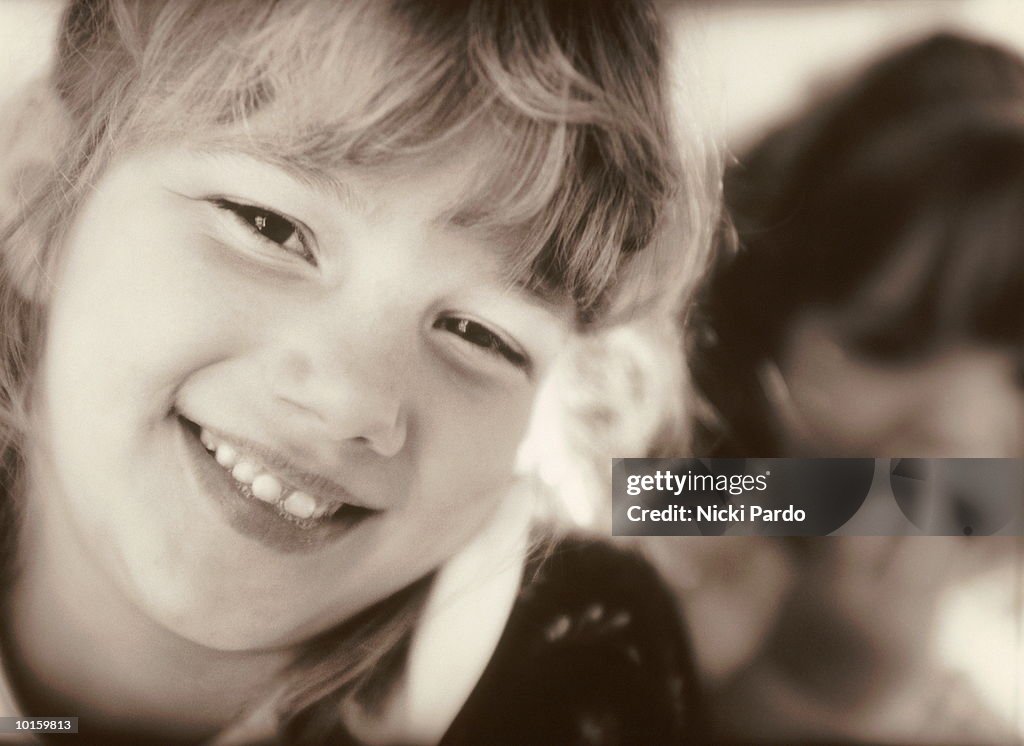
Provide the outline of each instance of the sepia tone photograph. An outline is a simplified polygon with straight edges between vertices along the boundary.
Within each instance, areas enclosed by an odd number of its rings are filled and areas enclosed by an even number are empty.
[[[0,744],[292,746],[634,746],[778,744],[1024,745],[1024,207],[1024,3],[1019,0],[0,0]],[[837,515],[861,488],[891,495],[889,514],[870,501],[792,536],[699,527],[684,536],[613,527],[613,462],[681,458],[697,472],[751,464],[764,471],[723,484],[771,491],[771,510],[824,503]],[[921,485],[938,473],[955,476],[938,514]]]

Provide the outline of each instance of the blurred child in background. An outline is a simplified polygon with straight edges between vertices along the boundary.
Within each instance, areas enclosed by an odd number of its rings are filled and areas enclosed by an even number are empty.
[[[925,457],[1021,457],[1024,447],[1024,60],[999,47],[942,33],[886,56],[843,87],[766,136],[727,173],[725,193],[737,249],[722,257],[707,290],[698,344],[698,377],[716,413],[705,443],[713,454],[734,456]],[[1014,557],[1020,541],[865,537],[803,540],[785,544],[793,578],[758,655],[716,697],[725,733],[789,738],[839,738],[891,742],[1002,743],[1012,739],[1011,707],[999,707],[1013,696],[1015,637],[991,630],[1013,629]],[[981,573],[1004,571],[994,604],[975,607],[968,640],[988,639],[997,648],[987,660],[975,647],[959,651],[975,665],[971,671],[953,666],[956,655],[940,645],[951,597],[972,590]],[[987,696],[979,683],[996,684]]]
[[[1024,450],[1024,204],[1024,62],[1014,54],[994,46],[942,34],[879,61],[845,89],[765,137],[727,176],[726,197],[738,237],[739,251],[723,261],[708,294],[710,329],[703,343],[703,385],[721,416],[715,447],[742,456],[817,455],[840,456],[1020,456]]]

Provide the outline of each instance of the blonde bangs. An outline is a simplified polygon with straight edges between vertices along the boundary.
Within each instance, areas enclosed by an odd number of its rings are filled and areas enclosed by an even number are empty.
[[[572,300],[583,323],[605,316],[640,267],[665,263],[637,256],[654,252],[685,253],[689,248],[657,241],[680,190],[679,156],[667,122],[658,46],[648,41],[662,34],[655,18],[612,3],[567,2],[564,8],[540,1],[486,3],[452,0],[433,3],[362,2],[215,3],[175,2],[157,8],[143,3],[122,8],[113,25],[120,44],[108,39],[110,53],[138,72],[129,82],[112,67],[106,90],[116,92],[104,135],[122,149],[162,140],[242,142],[268,159],[282,159],[317,173],[349,168],[389,169],[474,148],[481,152],[476,182],[450,217],[457,224],[515,237],[509,279],[543,294]],[[673,289],[649,276],[632,303]]]

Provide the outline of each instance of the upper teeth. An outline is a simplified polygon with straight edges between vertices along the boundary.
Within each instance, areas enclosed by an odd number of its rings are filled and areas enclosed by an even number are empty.
[[[264,502],[275,505],[284,513],[294,518],[305,519],[321,518],[336,510],[338,506],[327,505],[310,494],[289,488],[284,481],[249,455],[242,455],[231,445],[221,440],[203,428],[200,433],[200,440],[206,449],[214,454],[215,460],[230,473],[234,480],[243,486],[243,491]]]

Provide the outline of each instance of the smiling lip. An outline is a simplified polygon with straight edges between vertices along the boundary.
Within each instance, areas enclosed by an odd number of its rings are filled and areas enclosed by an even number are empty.
[[[338,538],[355,526],[379,512],[345,503],[326,520],[307,522],[290,520],[276,507],[256,499],[244,492],[242,486],[216,462],[199,440],[199,425],[179,415],[178,419],[185,460],[199,490],[211,498],[224,513],[229,524],[237,531],[258,541],[271,549],[283,552],[311,551]]]

